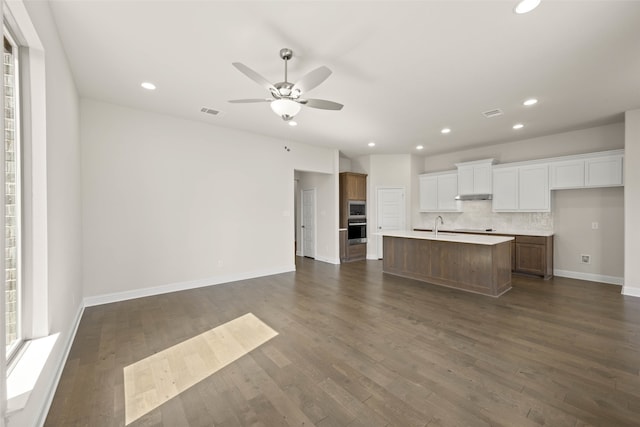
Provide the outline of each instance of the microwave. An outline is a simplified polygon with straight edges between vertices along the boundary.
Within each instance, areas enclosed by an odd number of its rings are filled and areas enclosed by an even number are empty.
[[[366,218],[366,201],[348,201],[348,218]]]

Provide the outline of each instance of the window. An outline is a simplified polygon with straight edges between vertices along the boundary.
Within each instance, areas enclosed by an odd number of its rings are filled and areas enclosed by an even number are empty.
[[[17,45],[5,27],[3,34],[4,47],[3,60],[4,110],[4,171],[5,189],[4,193],[5,237],[5,334],[6,354],[7,360],[11,357],[19,346],[22,340],[21,273],[21,247],[20,243],[21,231],[21,187],[20,183],[21,171],[21,150],[19,126],[18,56]]]

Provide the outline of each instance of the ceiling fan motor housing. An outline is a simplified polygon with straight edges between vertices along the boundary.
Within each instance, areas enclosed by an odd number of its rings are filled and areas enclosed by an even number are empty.
[[[287,82],[280,82],[273,85],[277,89],[277,93],[274,94],[273,90],[271,91],[275,98],[286,98],[297,99],[300,95],[300,90],[293,90],[294,84]]]

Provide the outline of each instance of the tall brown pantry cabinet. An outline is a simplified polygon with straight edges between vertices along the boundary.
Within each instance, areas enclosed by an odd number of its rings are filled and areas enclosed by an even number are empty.
[[[366,194],[367,190],[366,181],[367,175],[358,173],[347,172],[339,173],[339,200],[340,222],[340,246],[345,249],[341,251],[341,262],[347,262],[366,259],[366,243],[362,243],[349,245],[348,240],[348,232],[346,231],[348,227],[349,201],[366,201]]]

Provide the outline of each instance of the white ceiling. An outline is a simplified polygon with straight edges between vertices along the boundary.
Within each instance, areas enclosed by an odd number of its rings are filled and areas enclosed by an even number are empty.
[[[420,154],[441,153],[622,121],[624,111],[640,107],[640,1],[575,1],[543,0],[539,8],[526,15],[513,14],[515,1],[219,1],[124,1],[52,0],[51,7],[81,96],[198,121],[316,145],[338,148],[347,156],[375,153],[418,153],[414,147],[421,143],[425,148]],[[299,126],[291,128],[271,111],[268,104],[229,104],[230,99],[268,97],[267,91],[234,68],[231,62],[242,62],[274,83],[283,80],[283,62],[279,57],[280,48],[292,48],[295,54],[289,65],[289,80],[293,82],[319,65],[327,65],[334,73],[307,96],[336,101],[346,105],[341,112],[304,108],[297,118]],[[496,108],[503,108],[505,115],[488,120],[480,113]],[[141,81],[151,81],[159,87],[153,93],[140,88]],[[210,116],[199,111],[204,106],[223,111],[220,116]],[[541,101],[534,107],[522,107],[522,101],[533,96]],[[526,126],[517,132],[511,126],[519,121]],[[439,132],[445,125],[453,130],[448,136]],[[376,148],[368,148],[368,141],[376,141]]]

